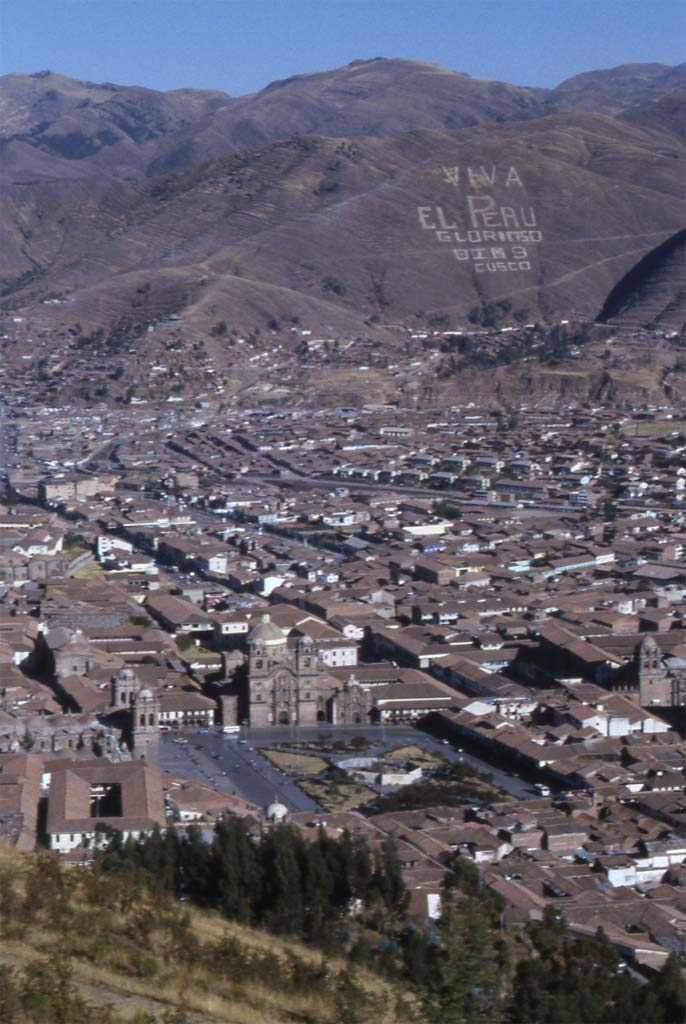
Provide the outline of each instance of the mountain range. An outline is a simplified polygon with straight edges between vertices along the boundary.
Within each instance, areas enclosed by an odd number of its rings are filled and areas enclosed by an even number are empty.
[[[461,322],[472,307],[505,300],[522,318],[597,317],[620,282],[644,289],[641,262],[683,227],[685,67],[643,64],[581,74],[547,90],[479,80],[434,65],[407,60],[375,59],[272,83],[260,92],[236,98],[211,90],[162,91],[79,81],[49,71],[0,78],[0,178],[5,196],[0,221],[4,242],[0,257],[0,297],[5,310],[20,311],[44,329],[125,325],[134,333],[173,313],[201,333],[220,321],[242,330],[290,317],[336,335],[383,329],[384,323]],[[648,301],[650,321],[667,326],[684,319],[665,261],[647,261],[661,298]]]

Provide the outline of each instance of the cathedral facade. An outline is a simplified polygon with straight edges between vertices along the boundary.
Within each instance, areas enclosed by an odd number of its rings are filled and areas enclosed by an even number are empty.
[[[247,706],[249,722],[252,727],[275,725],[311,725],[319,723],[359,724],[370,721],[371,700],[367,689],[354,683],[342,686],[338,680],[328,675],[316,645],[307,634],[293,640],[265,614],[247,637],[248,659]]]

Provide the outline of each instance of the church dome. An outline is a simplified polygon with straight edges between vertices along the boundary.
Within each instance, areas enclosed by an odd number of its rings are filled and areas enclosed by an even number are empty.
[[[137,695],[137,699],[141,701],[144,700],[150,700],[154,699],[154,693],[149,689],[141,689]]]
[[[247,639],[248,643],[269,646],[281,645],[286,643],[287,635],[285,631],[275,624],[271,622],[269,614],[266,613],[261,616],[261,620],[249,633]]]
[[[270,821],[277,822],[284,821],[288,814],[288,808],[281,803],[275,801],[268,806],[266,810],[266,816]]]

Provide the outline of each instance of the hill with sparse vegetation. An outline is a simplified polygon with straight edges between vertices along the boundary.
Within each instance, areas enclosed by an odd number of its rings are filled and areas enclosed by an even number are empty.
[[[166,316],[182,316],[189,329],[209,337],[219,323],[246,331],[276,322],[301,322],[326,334],[359,335],[370,325],[417,321],[441,314],[457,322],[474,304],[508,299],[529,318],[577,313],[593,318],[616,283],[643,256],[682,226],[684,142],[678,131],[679,110],[683,111],[683,68],[637,65],[579,76],[550,91],[482,81],[434,65],[408,60],[368,60],[317,74],[296,76],[239,99],[207,90],[155,90],[80,82],[49,72],[0,78],[2,172],[7,193],[1,216],[0,298],[5,308],[29,313],[34,331],[101,330],[133,341]]]
[[[425,1020],[416,996],[364,968],[294,939],[237,923],[218,911],[194,907],[132,876],[130,872],[107,873],[96,867],[64,867],[52,854],[21,855],[5,849],[0,852],[0,1018],[4,1024],[259,1024],[367,1024],[408,1024]]]
[[[335,840],[322,831],[310,842],[291,826],[280,826],[258,839],[250,838],[238,818],[220,820],[209,845],[193,827],[184,836],[171,829],[133,841],[113,832],[91,866],[65,867],[54,854],[21,855],[5,849],[0,852],[0,1016],[4,1024],[371,1024],[637,1024],[681,1024],[686,992],[683,971],[675,955],[649,977],[631,976],[601,930],[589,938],[572,939],[562,913],[552,905],[528,925],[505,923],[506,901],[482,881],[477,866],[463,856],[455,858],[443,882],[440,919],[433,921],[407,917],[409,895],[402,880],[393,838],[387,837],[373,855],[365,842],[344,833]]]

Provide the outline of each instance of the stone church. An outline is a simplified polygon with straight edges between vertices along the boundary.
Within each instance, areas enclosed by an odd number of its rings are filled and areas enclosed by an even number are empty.
[[[635,681],[638,688],[639,702],[642,707],[657,706],[663,708],[686,706],[686,652],[676,648],[669,656],[663,656],[657,641],[648,634],[636,648],[634,663]]]
[[[113,677],[111,689],[111,711],[126,710],[130,712],[130,725],[132,749],[135,757],[156,758],[158,751],[160,716],[160,702],[159,695],[149,688],[142,687],[140,681],[132,669],[124,668]]]
[[[306,725],[320,723],[356,724],[369,722],[372,703],[368,689],[356,683],[353,677],[345,684],[328,674],[313,640],[307,635],[291,638],[265,614],[247,637],[248,659],[247,701],[249,722],[252,727],[295,724]]]

